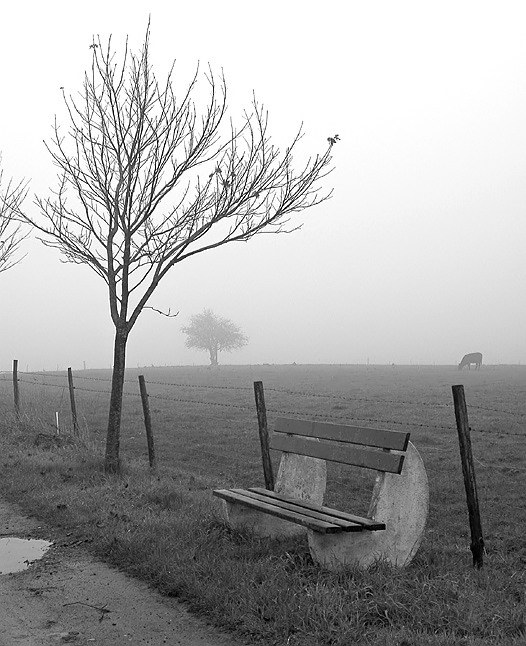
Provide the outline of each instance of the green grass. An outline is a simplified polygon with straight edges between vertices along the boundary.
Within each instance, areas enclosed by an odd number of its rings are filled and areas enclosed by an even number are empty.
[[[102,461],[108,395],[77,389],[77,406],[81,416],[82,438],[52,449],[33,445],[37,432],[51,432],[56,409],[63,423],[69,423],[64,376],[45,378],[46,387],[21,382],[24,427],[18,431],[9,421],[11,402],[10,383],[0,383],[4,424],[0,431],[0,487],[3,494],[75,541],[81,539],[92,552],[184,602],[216,624],[267,644],[344,645],[355,643],[380,645],[523,644],[525,640],[526,586],[526,529],[525,370],[518,367],[487,367],[479,372],[460,373],[451,367],[294,366],[225,367],[215,370],[196,368],[143,369],[150,394],[159,474],[149,475],[136,371],[130,372],[122,430],[123,476],[105,476]],[[210,496],[212,488],[263,484],[252,387],[254,379],[264,383],[270,425],[279,412],[334,421],[357,421],[378,427],[410,430],[428,470],[431,495],[430,515],[424,541],[413,563],[402,571],[380,563],[365,571],[350,569],[336,575],[313,565],[305,539],[261,540],[229,529],[222,521],[220,501]],[[482,572],[471,568],[469,528],[449,386],[456,383],[465,384],[487,554]],[[353,511],[366,511],[372,479],[347,467],[330,467],[327,503]],[[76,386],[104,390],[108,382],[80,380],[81,375],[109,379],[108,371],[76,374]],[[152,382],[170,382],[179,386],[163,386]]]

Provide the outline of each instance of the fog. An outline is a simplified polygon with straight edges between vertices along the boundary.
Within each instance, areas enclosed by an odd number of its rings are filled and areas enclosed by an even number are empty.
[[[283,149],[303,121],[306,134],[296,165],[325,150],[327,137],[339,133],[341,139],[334,147],[334,170],[322,185],[335,191],[331,200],[294,216],[293,224],[304,224],[300,230],[286,235],[266,235],[198,255],[175,266],[149,302],[152,307],[180,312],[176,318],[166,318],[146,309],[140,317],[128,344],[128,365],[207,364],[207,353],[186,349],[180,328],[205,307],[235,322],[250,339],[247,347],[220,356],[220,363],[458,363],[463,354],[480,350],[486,363],[526,363],[526,250],[526,11],[522,2],[280,2],[196,1],[190,3],[94,1],[87,5],[53,1],[16,3],[3,7],[1,132],[0,145],[6,175],[32,180],[25,208],[36,216],[33,194],[47,195],[56,173],[42,140],[50,140],[54,114],[66,126],[60,86],[73,94],[81,89],[83,74],[90,64],[92,34],[112,35],[118,48],[129,33],[131,47],[139,47],[151,12],[153,62],[161,76],[175,57],[184,78],[199,60],[224,70],[229,90],[229,106],[234,117],[250,104],[252,89],[269,110],[271,135]],[[16,357],[22,370],[111,367],[113,335],[105,283],[87,267],[62,262],[59,253],[30,238],[24,245],[25,260],[0,276],[0,369],[7,370]]]

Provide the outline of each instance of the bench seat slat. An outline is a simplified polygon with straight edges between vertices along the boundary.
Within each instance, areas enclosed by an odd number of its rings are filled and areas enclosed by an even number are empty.
[[[279,433],[285,433],[356,444],[392,450],[406,451],[411,433],[360,427],[297,419],[277,418],[274,430]]]
[[[322,441],[317,441],[297,436],[275,433],[270,439],[270,448],[277,450],[294,453],[341,463],[354,465],[379,471],[401,474],[404,456],[399,454],[376,450],[369,450],[361,448],[356,448],[350,445],[332,444]]]
[[[293,499],[263,488],[254,487],[249,489],[249,491],[257,492],[271,499],[277,499],[294,503],[296,506],[305,508],[322,513],[344,520],[362,525],[364,529],[373,531],[386,529],[386,525],[381,522],[375,521],[369,518],[362,517],[344,512],[323,506],[317,505],[304,501]]]
[[[342,526],[315,519],[296,512],[281,508],[275,505],[270,501],[266,503],[230,490],[214,490],[213,495],[234,503],[241,504],[248,507],[256,509],[294,523],[299,524],[315,531],[322,533],[336,533],[342,531]]]
[[[350,521],[316,510],[304,505],[298,505],[294,499],[285,499],[277,496],[271,497],[264,495],[265,490],[256,490],[256,488],[251,488],[247,490],[235,489],[230,490],[230,491],[270,504],[274,504],[280,508],[285,509],[308,516],[312,518],[340,526],[342,530],[347,532],[352,531],[363,531],[363,526],[359,523]]]

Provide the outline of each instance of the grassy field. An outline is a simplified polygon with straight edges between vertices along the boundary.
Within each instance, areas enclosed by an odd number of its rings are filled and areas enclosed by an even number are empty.
[[[0,384],[0,404],[5,422],[0,441],[3,459],[0,482],[3,493],[52,525],[84,541],[96,553],[171,595],[176,595],[212,621],[255,641],[271,644],[344,645],[353,643],[382,644],[518,644],[526,641],[526,591],[526,369],[519,366],[484,366],[481,371],[459,372],[452,366],[224,366],[213,370],[197,367],[149,368],[128,371],[121,448],[126,470],[121,478],[104,476],[101,466],[108,403],[109,371],[83,371],[74,374],[82,439],[71,440],[68,390],[64,373],[22,374],[20,383],[23,423],[18,431],[12,422],[12,387],[7,374]],[[229,531],[220,518],[220,503],[209,494],[214,487],[263,485],[252,382],[263,381],[270,426],[278,415],[361,423],[375,427],[409,431],[425,462],[430,482],[431,506],[424,542],[411,566],[400,572],[381,564],[367,570],[331,574],[312,564],[305,540],[268,541]],[[465,384],[486,549],[484,570],[472,570],[468,521],[452,403],[451,384]],[[330,466],[327,503],[353,512],[367,510],[373,475],[357,473],[347,467]],[[154,476],[148,474],[145,436],[136,375],[146,375],[160,472]],[[51,449],[33,444],[37,433],[52,433],[58,410],[64,445]]]

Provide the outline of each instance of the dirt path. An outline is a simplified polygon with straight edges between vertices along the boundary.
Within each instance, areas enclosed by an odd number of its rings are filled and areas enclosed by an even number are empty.
[[[240,642],[218,632],[187,612],[182,605],[151,590],[144,584],[121,573],[94,559],[77,545],[68,544],[68,538],[56,542],[41,561],[34,562],[27,570],[14,574],[0,575],[0,646],[46,646],[54,644],[71,643],[76,645],[115,646],[130,644],[204,646],[240,646]],[[22,538],[32,537],[53,540],[35,520],[25,517],[13,506],[0,500],[0,536],[12,535]]]

